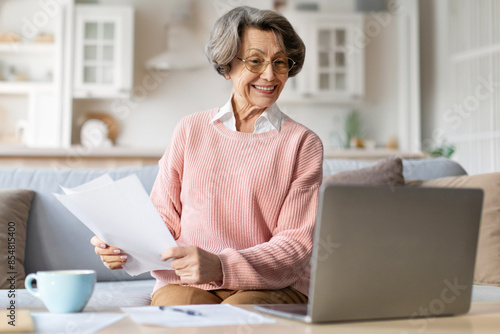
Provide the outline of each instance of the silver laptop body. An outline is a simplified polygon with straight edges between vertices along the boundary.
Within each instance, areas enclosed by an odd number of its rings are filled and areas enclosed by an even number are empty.
[[[463,189],[374,186],[323,186],[320,190],[319,207],[315,231],[309,299],[309,304],[293,305],[255,305],[256,309],[267,313],[312,323],[325,322],[399,318],[412,318],[461,314],[469,311],[483,193],[480,189]]]

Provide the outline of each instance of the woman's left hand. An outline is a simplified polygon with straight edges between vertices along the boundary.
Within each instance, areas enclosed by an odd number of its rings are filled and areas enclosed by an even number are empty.
[[[161,257],[163,261],[173,258],[171,265],[177,275],[183,283],[194,284],[200,284],[223,280],[222,266],[219,257],[215,254],[203,250],[195,246],[187,246],[185,247],[174,247],[166,249],[162,254]]]

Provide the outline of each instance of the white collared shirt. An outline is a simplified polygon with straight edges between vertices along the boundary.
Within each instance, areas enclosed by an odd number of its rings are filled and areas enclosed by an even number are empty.
[[[275,130],[279,132],[281,125],[285,122],[286,118],[279,108],[276,103],[272,104],[272,105],[265,109],[263,113],[259,116],[255,122],[253,134],[262,133],[270,131]],[[220,108],[218,113],[211,119],[210,124],[213,124],[216,120],[220,120],[223,125],[228,129],[232,131],[237,131],[236,126],[236,120],[233,111],[232,104],[230,99],[225,105]]]

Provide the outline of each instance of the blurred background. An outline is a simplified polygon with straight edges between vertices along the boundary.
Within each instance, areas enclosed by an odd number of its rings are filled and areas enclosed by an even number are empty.
[[[232,85],[211,68],[203,52],[212,24],[229,9],[243,5],[279,11],[291,21],[308,48],[303,70],[296,78],[290,79],[278,103],[284,113],[315,131],[323,141],[326,157],[372,160],[395,154],[410,158],[420,158],[432,155],[450,157],[459,161],[471,174],[500,170],[500,116],[499,112],[500,94],[500,2],[495,0],[398,0],[190,0],[104,0],[86,1],[64,0],[0,0],[0,165],[49,165],[56,160],[69,168],[153,163],[163,154],[178,120],[191,113],[221,106],[230,98]]]

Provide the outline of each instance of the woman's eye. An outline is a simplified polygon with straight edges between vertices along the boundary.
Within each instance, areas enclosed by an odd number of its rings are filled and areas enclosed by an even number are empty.
[[[249,63],[255,65],[260,64],[263,62],[259,59],[252,58],[247,60]]]

